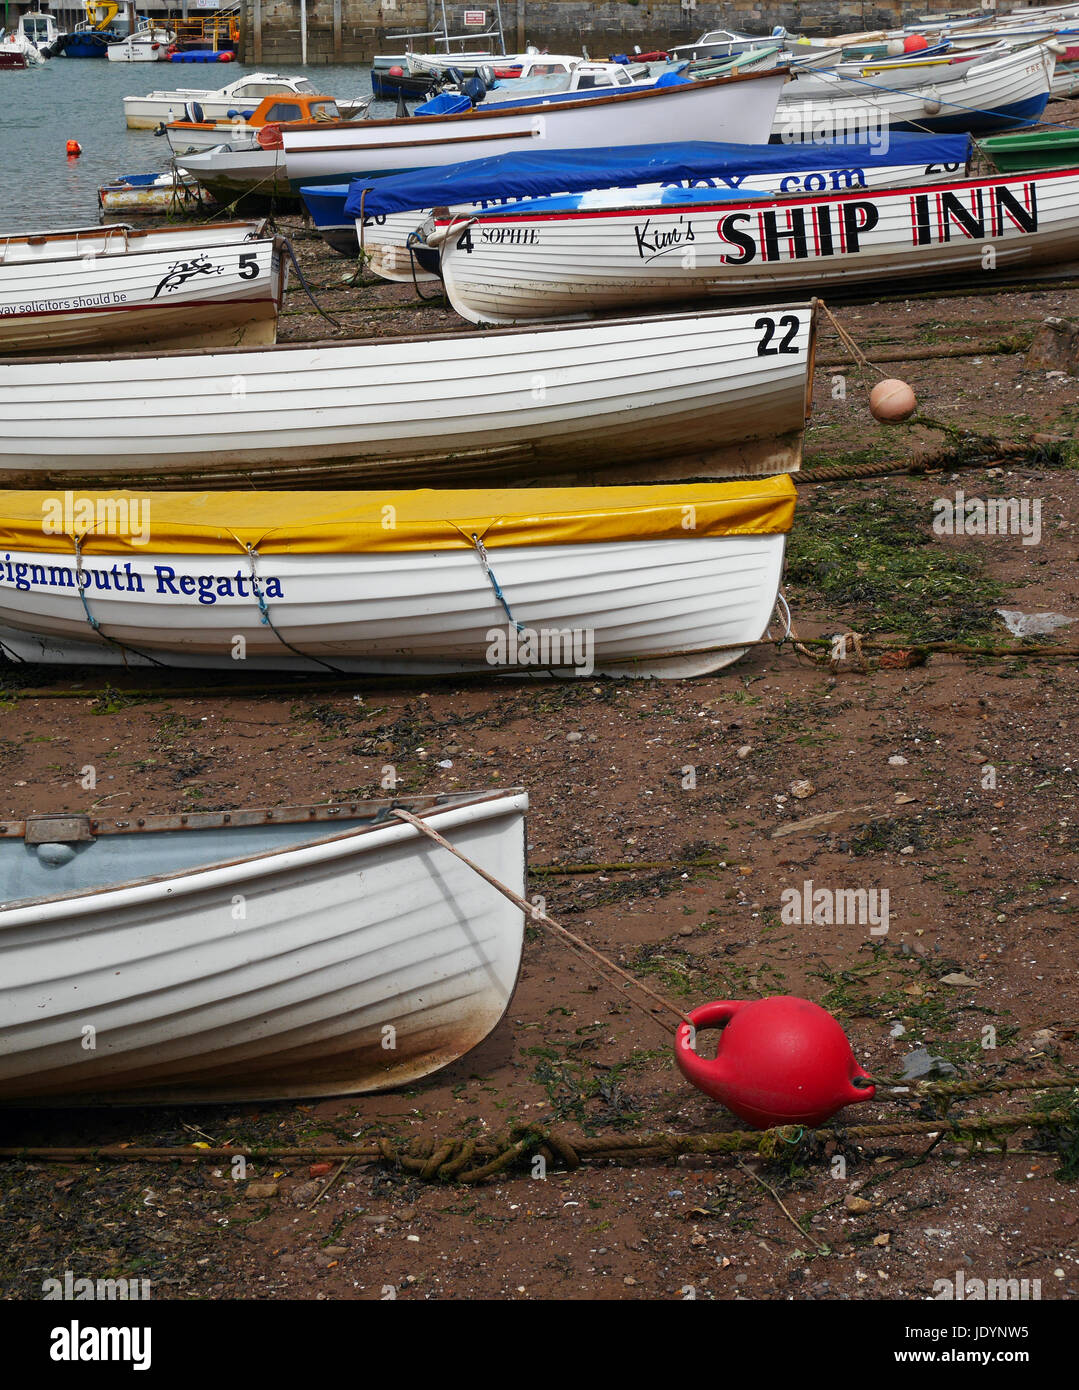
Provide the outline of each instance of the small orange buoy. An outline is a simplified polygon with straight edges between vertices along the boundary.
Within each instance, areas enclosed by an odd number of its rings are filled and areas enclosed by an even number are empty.
[[[906,37],[903,42],[904,51],[908,53],[924,50],[929,46],[927,40],[923,35],[915,34]]]
[[[877,383],[873,388],[870,395],[870,409],[874,418],[881,422],[894,423],[906,420],[915,412],[917,405],[915,394],[908,384],[898,379],[886,379]]]
[[[82,148],[77,140],[71,139],[66,142],[66,152],[68,157],[76,157],[82,154]]]

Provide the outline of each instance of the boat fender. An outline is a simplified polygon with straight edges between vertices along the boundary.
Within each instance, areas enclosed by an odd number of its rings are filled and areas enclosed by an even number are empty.
[[[394,64],[388,70],[388,76],[399,78],[404,76],[404,69],[399,65]]]
[[[883,423],[896,423],[908,420],[917,408],[916,398],[909,384],[899,379],[883,379],[874,386],[870,395],[870,409],[874,418]]]
[[[927,90],[923,103],[923,110],[926,115],[932,116],[938,114],[941,110],[941,101],[939,92],[935,89],[931,88]]]
[[[258,145],[264,149],[283,149],[283,134],[281,125],[277,123],[268,123],[259,129],[256,137]]]
[[[60,843],[41,843],[36,848],[37,856],[40,862],[48,867],[61,867],[71,862],[76,856],[76,851],[72,845]]]
[[[1063,55],[1068,51],[1066,46],[1054,39],[1050,39],[1045,45],[1050,51],[1059,56]]]

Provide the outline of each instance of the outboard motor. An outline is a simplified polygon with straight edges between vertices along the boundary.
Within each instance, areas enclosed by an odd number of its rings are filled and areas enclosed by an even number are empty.
[[[466,96],[474,109],[486,96],[488,89],[486,84],[481,77],[475,75],[460,84],[461,95]]]
[[[496,79],[493,67],[489,65],[484,65],[476,68],[476,74],[486,85],[488,91],[494,86]]]
[[[185,103],[184,111],[185,111],[184,119],[189,122],[200,123],[204,121],[204,112],[200,103],[196,102]]]
[[[444,76],[444,80],[447,85],[451,85],[458,86],[464,82],[465,76],[462,70],[454,66],[450,66],[445,69]]]

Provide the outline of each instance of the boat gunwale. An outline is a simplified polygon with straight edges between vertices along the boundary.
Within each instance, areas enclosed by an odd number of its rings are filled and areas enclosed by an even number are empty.
[[[380,830],[399,829],[421,835],[413,827],[388,815],[383,822],[375,814],[369,824],[293,844],[257,851],[226,860],[216,860],[154,875],[146,875],[92,888],[73,889],[66,892],[0,903],[0,934],[8,924],[6,917],[27,909],[66,903],[82,903],[96,911],[98,900],[107,895],[149,888],[187,878],[192,879],[191,890],[198,891],[200,885],[194,881],[202,875],[246,867],[299,852],[325,848],[335,844],[362,838]],[[465,810],[500,801],[511,802],[528,794],[523,787],[463,794],[461,800],[443,801],[435,795],[407,798],[377,799],[367,804],[391,811],[396,808],[409,809],[424,819],[442,812]],[[222,828],[214,825],[193,826],[180,824],[180,815],[159,815],[143,819],[177,823],[156,825],[155,830],[192,830]],[[148,826],[125,827],[114,822],[104,834],[145,833],[152,831]],[[265,817],[280,815],[277,810],[250,813]],[[434,803],[415,811],[415,804],[426,800]],[[292,824],[311,823],[305,818],[278,823]],[[238,812],[200,813],[200,815],[234,815]],[[26,839],[24,835],[12,837],[12,842]],[[20,822],[0,822],[2,828]],[[231,821],[228,828],[237,828]]]
[[[725,305],[712,309],[683,310],[675,313],[655,315],[621,315],[608,318],[594,317],[573,322],[522,324],[481,330],[462,328],[437,333],[394,336],[275,343],[260,347],[167,349],[158,351],[82,354],[65,354],[61,356],[0,356],[0,366],[65,365],[107,361],[139,361],[216,356],[230,358],[250,353],[314,352],[342,348],[377,347],[384,349],[395,344],[438,343],[558,332],[567,333],[595,327],[615,328],[629,324],[659,326],[674,321],[709,320],[748,314],[760,306],[754,305],[736,307]],[[785,309],[800,310],[811,308],[815,299],[801,299],[768,306],[769,312]]]
[[[189,226],[136,227],[126,223],[100,223],[95,227],[64,229],[15,235],[0,236],[0,251],[10,245],[35,245],[70,239],[81,236],[107,238],[113,233],[126,233],[124,240],[157,236],[174,235],[178,232],[192,232],[202,229],[220,231],[247,226],[257,228],[261,237],[268,226],[269,218],[240,218],[227,222],[196,223]],[[119,182],[114,185],[103,185],[103,187],[140,187]],[[24,261],[11,264],[26,264]]]
[[[1064,177],[1079,178],[1079,164],[1060,168],[1035,168],[968,176],[956,181],[896,185],[847,191],[799,192],[741,199],[728,197],[710,204],[706,201],[686,203],[671,202],[662,205],[629,203],[609,208],[574,209],[530,213],[526,210],[484,211],[467,215],[470,223],[569,221],[648,214],[652,216],[681,212],[726,212],[791,205],[812,205],[878,198],[908,196],[927,192],[938,193],[1020,180],[1030,181]],[[433,218],[436,226],[451,226],[462,218],[462,213]]]

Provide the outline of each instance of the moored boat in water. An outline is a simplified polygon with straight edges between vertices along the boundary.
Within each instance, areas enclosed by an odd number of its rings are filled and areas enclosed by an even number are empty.
[[[524,913],[473,871],[392,813],[398,805],[418,816],[494,877],[524,894],[526,795],[518,789],[305,807],[194,813],[113,821],[91,816],[36,816],[0,824],[0,1102],[23,1104],[263,1100],[371,1092],[413,1082],[461,1057],[496,1028],[514,992],[523,944]],[[87,1019],[93,1020],[94,1047],[85,1047]]]

